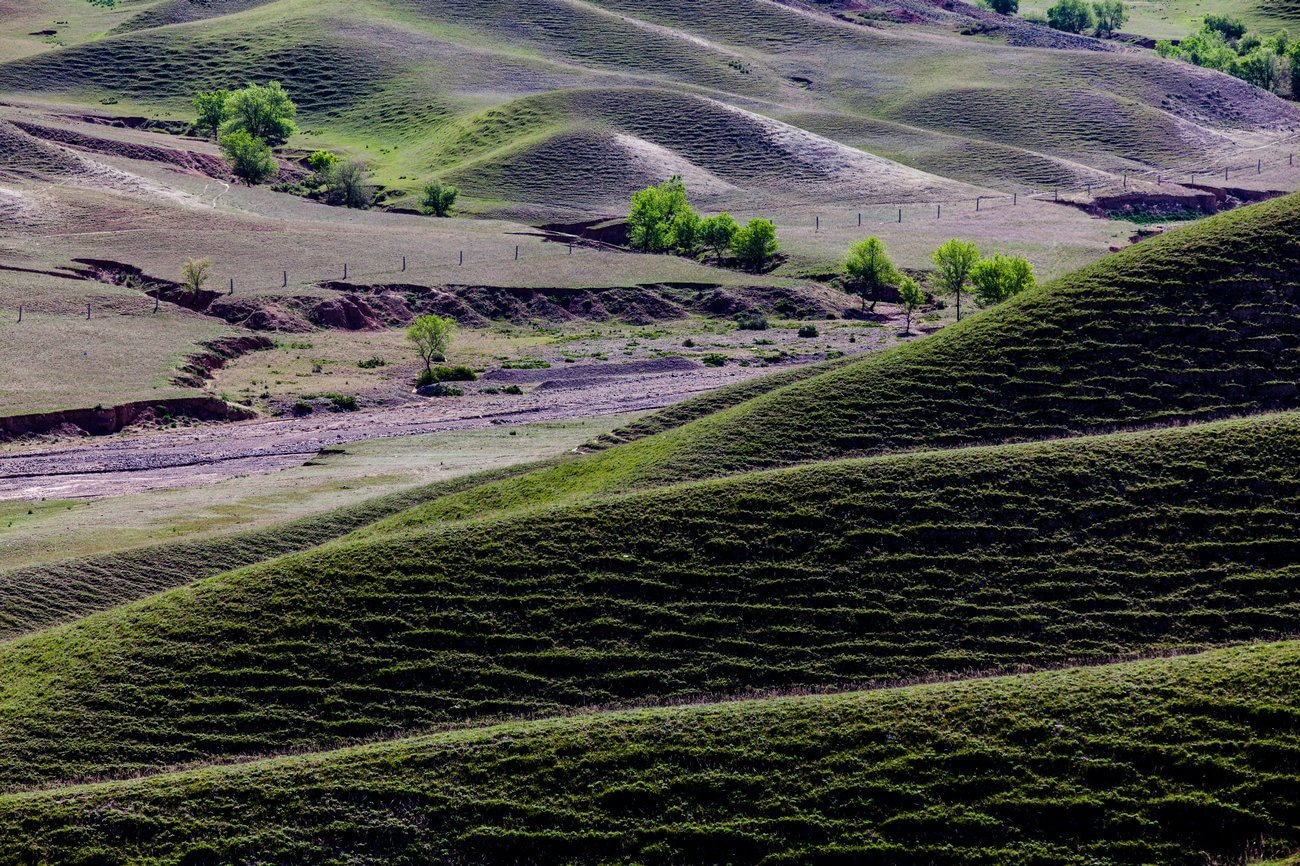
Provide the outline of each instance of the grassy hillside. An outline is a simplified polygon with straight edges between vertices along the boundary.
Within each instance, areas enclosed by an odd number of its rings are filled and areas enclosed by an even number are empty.
[[[772,210],[811,200],[894,201],[971,198],[974,183],[1001,187],[1069,183],[1125,167],[1211,162],[1239,151],[1241,133],[1283,134],[1300,116],[1293,108],[1227,77],[1148,56],[1112,51],[1025,50],[987,38],[958,35],[969,19],[941,24],[923,17],[902,26],[862,26],[823,12],[760,0],[660,0],[656,2],[545,0],[257,0],[200,4],[169,2],[126,4],[112,17],[93,7],[47,22],[56,35],[37,36],[28,2],[0,19],[0,88],[31,99],[116,104],[117,111],[185,117],[193,90],[268,78],[283,80],[303,110],[300,145],[345,147],[373,162],[381,181],[400,194],[434,171],[460,182],[478,209],[601,212],[621,205],[632,187],[672,172],[682,172],[712,203]],[[579,179],[567,154],[578,154],[592,172]],[[810,118],[809,128],[784,127],[775,117]]]
[[[11,787],[103,773],[135,772],[200,759],[336,744],[379,734],[604,704],[847,684],[1048,664],[1286,634],[1295,627],[1294,568],[1300,507],[1300,415],[1179,430],[845,462],[699,484],[366,543],[343,544],[214,578],[0,647],[0,782]]]
[[[609,714],[464,731],[244,766],[0,798],[0,861],[129,864],[262,862],[419,865],[426,862],[928,864],[1063,864],[1067,866],[1238,863],[1300,849],[1295,737],[1300,710],[1300,646],[1285,642],[1178,659],[875,692]]]
[[[1083,434],[1132,427],[1150,427],[1296,407],[1300,396],[1300,196],[1293,196],[1217,216],[1143,243],[924,339],[769,393],[655,436],[564,466],[443,499],[379,525],[380,530],[554,500],[559,496],[615,490],[813,460]]]

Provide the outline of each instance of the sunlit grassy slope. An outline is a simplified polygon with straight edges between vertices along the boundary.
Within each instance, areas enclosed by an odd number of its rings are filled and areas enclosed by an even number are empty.
[[[926,200],[972,196],[972,184],[1019,188],[1074,181],[1125,166],[1204,162],[1237,152],[1240,135],[1292,128],[1300,114],[1279,100],[1261,97],[1233,79],[1140,54],[1022,49],[930,25],[862,26],[810,8],[752,0],[658,0],[654,2],[547,0],[249,0],[203,5],[168,1],[126,4],[108,19],[108,34],[92,40],[75,12],[65,14],[56,37],[30,36],[31,4],[0,17],[0,37],[15,43],[0,66],[0,88],[30,98],[90,103],[114,99],[120,110],[185,116],[193,90],[269,78],[282,79],[302,108],[303,145],[340,145],[367,157],[396,195],[434,172],[457,180],[480,208],[532,207],[593,212],[621,203],[633,187],[677,171],[685,175],[704,203],[771,206],[810,199]],[[105,12],[83,12],[104,28]]]
[[[493,727],[151,779],[0,798],[3,862],[424,864],[428,862],[926,864],[1062,864],[1077,865],[1237,863],[1300,848],[1295,736],[1300,707],[1300,647],[1282,642],[1179,659],[873,692],[619,713]]]
[[[1300,399],[1300,196],[1293,196],[1212,218],[1144,243],[919,341],[769,393],[654,436],[573,463],[437,501],[378,525],[382,529],[549,501],[561,496],[607,491],[835,457],[1063,436],[1136,426],[1155,426],[1295,407]]]
[[[1290,415],[1179,430],[841,462],[680,487],[363,543],[343,544],[217,577],[0,647],[0,781],[9,787],[292,747],[321,747],[382,733],[571,708],[754,690],[828,686],[1031,665],[1286,634],[1293,627],[1300,421]]]

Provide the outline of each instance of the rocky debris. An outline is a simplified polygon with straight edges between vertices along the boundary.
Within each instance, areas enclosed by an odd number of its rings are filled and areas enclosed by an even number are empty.
[[[540,383],[548,388],[563,387],[583,387],[593,379],[604,377],[623,376],[636,376],[678,371],[700,369],[700,364],[679,355],[645,360],[609,363],[578,363],[559,367],[524,369],[493,369],[481,375],[480,380],[494,383],[515,384]]]
[[[1193,184],[1181,184],[1183,188],[1193,192],[1152,193],[1135,191],[1096,197],[1090,201],[1072,201],[1067,203],[1095,216],[1103,218],[1122,218],[1141,217],[1151,219],[1169,218],[1184,219],[1213,214],[1238,207],[1248,203],[1266,200],[1286,194],[1280,191],[1215,187]]]
[[[250,352],[274,349],[275,343],[267,337],[250,335],[223,338],[201,344],[204,351],[190,356],[173,383],[183,387],[200,387],[211,377],[214,371],[225,366],[227,362]]]
[[[300,333],[314,330],[313,326],[298,310],[291,299],[222,296],[204,311],[233,325],[257,331],[285,333]],[[313,302],[319,299],[305,299]]]
[[[0,441],[7,441],[25,436],[55,433],[67,434],[71,430],[76,430],[76,435],[107,435],[118,432],[132,425],[169,418],[187,418],[200,421],[221,421],[244,420],[255,416],[251,411],[225,402],[215,397],[195,397],[133,402],[111,407],[99,407],[0,417]]]
[[[331,299],[315,303],[307,312],[307,317],[313,324],[324,328],[353,331],[366,330],[380,330],[385,327],[369,303],[358,295],[346,294],[336,299]]]

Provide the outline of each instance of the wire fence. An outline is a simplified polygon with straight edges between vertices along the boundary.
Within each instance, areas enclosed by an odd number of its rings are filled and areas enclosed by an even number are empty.
[[[940,220],[949,215],[994,213],[1032,201],[1079,203],[1072,195],[1082,193],[1092,200],[1104,194],[1130,192],[1143,182],[1156,188],[1199,188],[1262,177],[1267,172],[1300,170],[1294,151],[1275,152],[1300,140],[1299,134],[1251,149],[1230,161],[1192,166],[1127,169],[1097,180],[1010,192],[933,200],[888,201],[862,197],[833,200],[782,201],[755,208],[729,207],[732,214],[770,214],[777,209],[814,208],[825,213],[811,213],[813,231],[909,223],[921,219]],[[542,245],[509,245],[489,253],[478,247],[468,253],[460,249],[435,256],[428,252],[363,262],[340,261],[334,273],[305,277],[287,268],[268,274],[222,275],[210,291],[222,295],[252,294],[384,278],[395,285],[422,275],[478,265],[526,264],[545,260],[603,253],[620,249],[604,242],[573,236],[569,241],[543,241]],[[91,319],[96,316],[151,315],[161,311],[161,299],[177,286],[174,281],[136,277],[134,283],[149,298],[136,313],[119,297],[96,308],[94,302],[53,310],[48,302],[0,312],[0,319],[21,322],[35,314]],[[108,281],[127,284],[130,278],[114,279],[111,274]],[[86,272],[85,279],[97,278]]]

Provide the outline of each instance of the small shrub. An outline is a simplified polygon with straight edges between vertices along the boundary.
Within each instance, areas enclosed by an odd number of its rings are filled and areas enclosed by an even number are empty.
[[[461,389],[439,382],[431,385],[423,392],[428,396],[435,396],[439,397],[448,396],[461,396],[465,393]]]
[[[755,312],[753,313],[744,313],[737,316],[737,325],[740,330],[751,330],[760,331],[768,329],[768,320],[763,314]]]
[[[546,369],[551,367],[551,364],[543,359],[537,358],[523,358],[518,360],[508,361],[501,364],[501,369]]]
[[[292,414],[296,417],[302,417],[311,414],[315,410],[311,403],[304,400],[301,400],[294,403],[291,409]]]
[[[501,393],[506,394],[519,395],[523,394],[522,388],[516,384],[512,384],[501,388]]]
[[[388,365],[387,364],[386,360],[379,356],[375,356],[369,359],[357,362],[358,368],[365,369],[374,369]]]
[[[356,397],[352,395],[331,394],[327,396],[335,411],[348,412],[358,411],[359,405]]]
[[[819,331],[815,325],[807,324],[799,327],[798,332],[798,336],[801,338],[814,338],[819,336]]]
[[[682,346],[686,348],[692,348],[696,346],[695,340],[688,338],[682,342]]]
[[[707,353],[701,357],[703,365],[710,367],[720,367],[724,366],[727,360],[725,355],[718,353]]]

